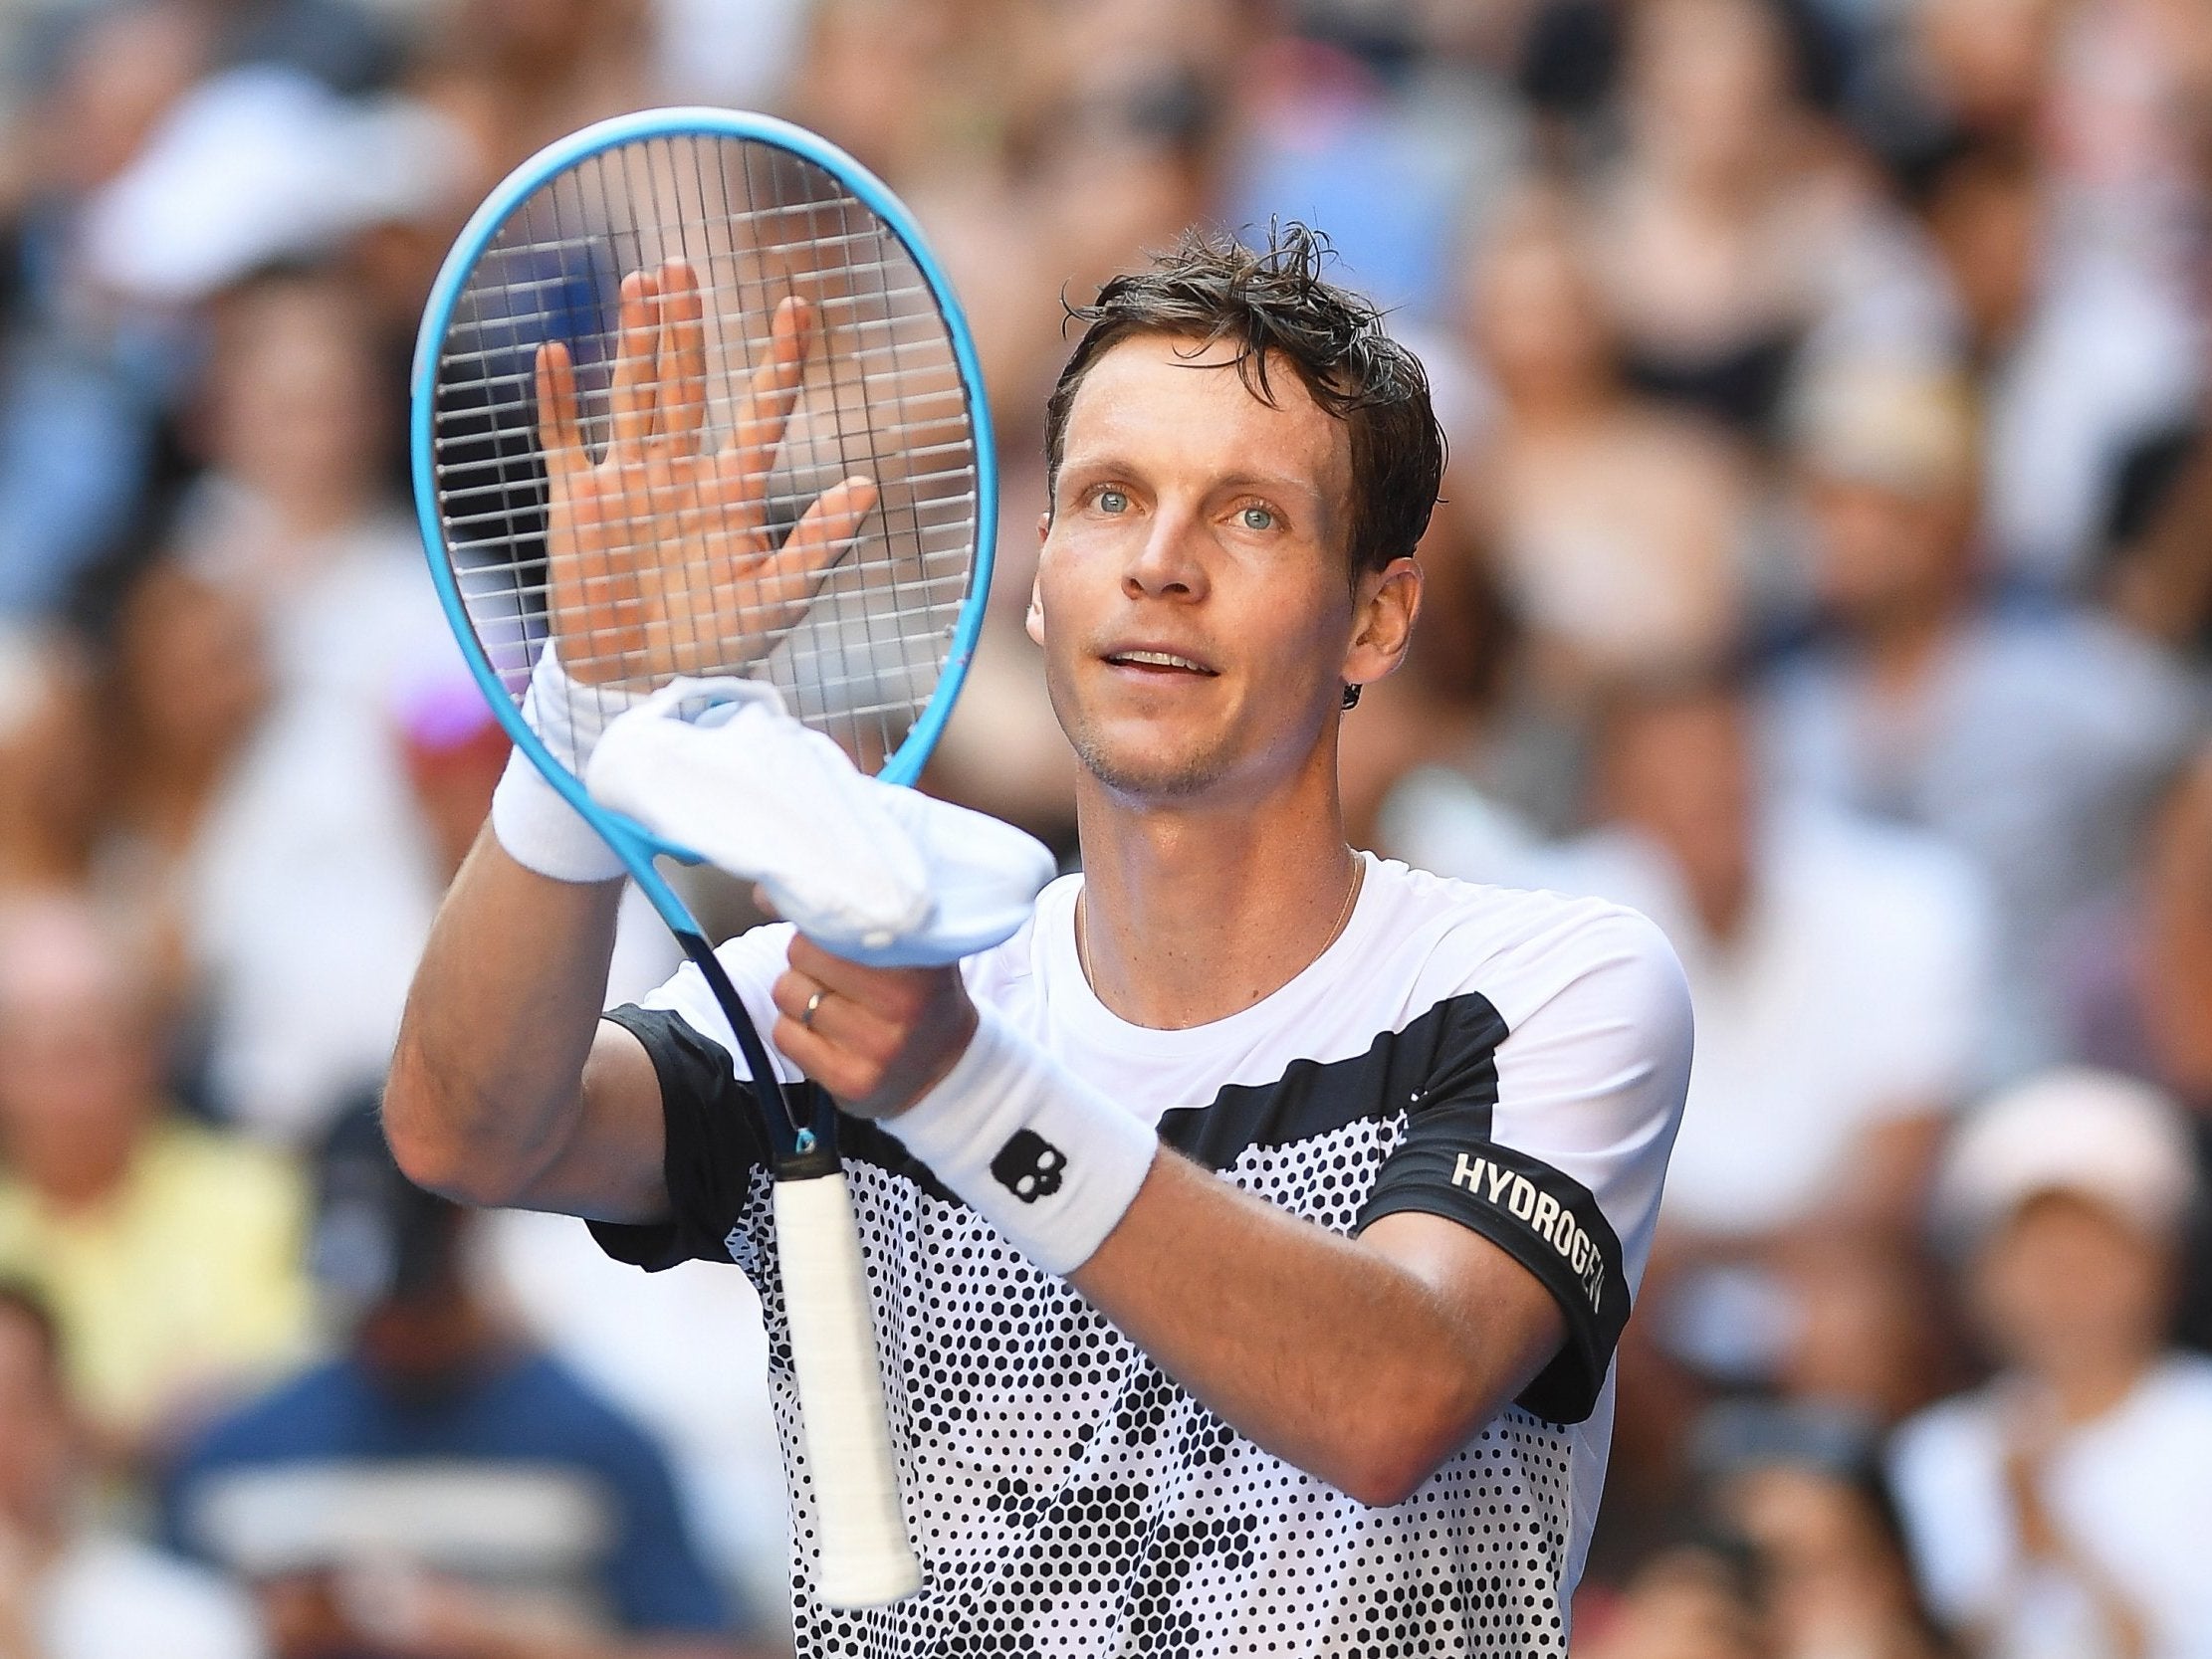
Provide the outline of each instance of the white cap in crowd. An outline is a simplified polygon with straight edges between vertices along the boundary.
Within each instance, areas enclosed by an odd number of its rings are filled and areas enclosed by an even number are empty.
[[[1939,1220],[1964,1244],[1977,1241],[2034,1197],[2060,1191],[2092,1200],[2146,1233],[2169,1234],[2180,1224],[2195,1194],[2194,1155],[2181,1112],[2160,1090],[2128,1076],[2085,1068],[2063,1068],[2040,1074],[1998,1095],[1974,1113],[1952,1139],[1935,1195]]]
[[[153,304],[193,304],[267,263],[318,256],[371,225],[411,220],[430,213],[470,174],[466,138],[452,122],[419,103],[397,97],[361,102],[341,98],[301,72],[259,64],[214,75],[187,94],[157,127],[138,156],[88,202],[83,233],[87,268],[106,288]]]

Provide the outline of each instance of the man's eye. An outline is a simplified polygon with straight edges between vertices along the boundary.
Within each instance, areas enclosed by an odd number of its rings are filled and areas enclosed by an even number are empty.
[[[1096,497],[1096,504],[1100,512],[1116,515],[1126,512],[1128,505],[1128,498],[1125,492],[1111,487],[1099,491]]]
[[[1244,528],[1255,531],[1263,531],[1274,527],[1276,520],[1274,513],[1269,509],[1257,506],[1250,506],[1241,510],[1239,518]]]

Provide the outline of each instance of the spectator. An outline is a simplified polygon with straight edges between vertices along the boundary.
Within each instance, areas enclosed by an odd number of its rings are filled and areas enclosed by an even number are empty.
[[[258,617],[246,596],[163,560],[142,572],[122,595],[111,642],[107,707],[108,812],[99,860],[103,884],[144,931],[150,961],[167,1006],[186,1007],[194,997],[197,974],[191,913],[195,865],[206,856],[207,821],[268,707],[269,683]]]
[[[1921,1173],[1942,1116],[1968,1085],[1989,969],[1987,897],[1958,855],[1924,837],[1789,796],[1774,804],[1761,776],[1749,693],[1732,667],[1659,671],[1620,683],[1604,702],[1595,770],[1604,826],[1559,848],[1517,852],[1457,827],[1475,816],[1440,793],[1408,796],[1397,813],[1395,843],[1424,866],[1478,879],[1524,880],[1630,903],[1659,921],[1683,961],[1699,1022],[1689,1093],[1661,1214],[1678,1245],[1740,1253],[1828,1219],[1899,1233],[1915,1218]]]
[[[774,1420],[769,1342],[757,1296],[743,1275],[720,1272],[712,1263],[688,1263],[641,1284],[634,1272],[606,1257],[569,1217],[507,1210],[485,1216],[475,1247],[493,1275],[493,1292],[561,1362],[645,1428],[666,1450],[708,1562],[740,1606],[761,1609],[764,1637],[787,1624],[790,1572],[788,1502]]]
[[[2070,590],[2084,586],[2109,489],[2133,439],[2189,415],[2202,387],[2203,328],[2171,286],[2133,257],[2119,240],[2068,222],[2035,160],[2024,151],[1971,149],[1940,167],[1927,191],[1927,221],[1964,310],[1972,354],[1986,380],[1981,517],[1992,571],[2047,588]]]
[[[1834,1225],[1799,1231],[1774,1253],[1779,1358],[1773,1381],[1779,1395],[1790,1402],[1850,1414],[1861,1422],[1887,1428],[1972,1379],[1971,1355],[1962,1351],[1953,1311],[1916,1235],[1881,1237]]]
[[[1618,351],[1563,200],[1532,186],[1503,210],[1486,233],[1475,267],[1467,331],[1496,390],[1497,412],[1472,453],[1449,510],[1475,518],[1550,675],[1580,692],[1595,675],[1717,651],[1737,630],[1749,505],[1747,472],[1732,446],[1698,420],[1633,395],[1619,376]]]
[[[1340,747],[1337,763],[1348,839],[1355,848],[1387,846],[1384,821],[1391,797],[1407,773],[1423,766],[1458,766],[1482,788],[1511,789],[1516,775],[1546,769],[1516,763],[1554,729],[1569,729],[1573,712],[1553,703],[1526,668],[1525,638],[1468,516],[1438,512],[1417,549],[1425,572],[1422,624],[1400,671],[1364,689],[1353,740]],[[1514,796],[1514,804],[1540,817],[1546,802],[1526,803]]]
[[[1603,827],[1567,843],[1532,847],[1478,793],[1438,771],[1402,787],[1386,817],[1391,843],[1420,865],[1466,877],[1599,895],[1641,908],[1666,931],[1686,971],[1698,1024],[1688,1096],[1662,1204],[1653,1267],[1624,1342],[1617,1466],[1608,1503],[1618,1559],[1678,1528],[1684,1433],[1714,1386],[1773,1385],[1885,1422],[1923,1402],[1940,1359],[1909,1245],[1933,1139],[1965,1087],[1983,1023],[1991,929],[1986,888],[1958,855],[1930,838],[1805,800],[1771,800],[1761,778],[1748,694],[1733,667],[1658,672],[1620,683],[1602,703],[1595,768]]]
[[[207,19],[177,0],[149,0],[113,6],[76,8],[10,145],[13,177],[0,191],[23,197],[10,252],[20,284],[0,353],[0,616],[51,617],[61,609],[74,583],[131,529],[158,482],[158,430],[183,391],[186,367],[175,320],[116,306],[88,278],[80,244],[87,203],[124,167],[204,66],[210,47]]]
[[[1841,1654],[1867,1659],[1937,1659],[1949,1651],[1921,1602],[1913,1581],[1896,1511],[1881,1476],[1878,1443],[1861,1420],[1806,1408],[1745,1402],[1717,1407],[1700,1427],[1698,1448],[1714,1517],[1749,1545],[1758,1562],[1770,1637],[1777,1659],[1830,1659]]]
[[[455,657],[413,527],[385,495],[381,450],[398,407],[381,379],[357,292],[332,273],[272,275],[231,295],[224,309],[206,413],[206,440],[213,467],[186,504],[174,555],[185,569],[249,607],[260,629],[271,682],[270,707],[206,810],[191,859],[186,931],[212,1006],[210,1073],[215,1099],[230,1118],[278,1140],[310,1141],[341,1101],[380,1075],[440,886],[437,855],[410,790],[390,709],[404,682]]]
[[[2200,1182],[2212,1191],[2212,1021],[2205,1016],[2212,1003],[2212,744],[2206,745],[2181,769],[2151,816],[2130,889],[2118,904],[2086,918],[2068,952],[2075,974],[2069,1023],[2077,1053],[2085,1060],[2135,1075],[2167,1091],[2185,1110],[2196,1148]],[[2184,1252],[2177,1336],[2197,1351],[2212,1352],[2212,1207],[2200,1206]]]
[[[1615,697],[1602,726],[1596,775],[1610,825],[1569,851],[1591,868],[1588,880],[1658,919],[1683,957],[1701,1023],[1689,1103],[1670,1172],[1667,1208],[1678,1231],[1747,1241],[1831,1217],[1895,1233],[1911,1223],[1936,1126],[1968,1085],[1990,963],[1986,897],[1961,859],[1930,840],[1811,803],[1772,802],[1760,775],[1750,699],[1741,681],[1725,673],[1632,684]]]
[[[0,1284],[0,1655],[15,1659],[260,1659],[266,1651],[249,1604],[212,1576],[84,1521],[84,1438],[65,1383],[60,1331],[43,1302],[20,1286]]]
[[[1922,1580],[1937,1611],[1987,1659],[2182,1659],[2212,1651],[2212,1578],[2203,1571],[2203,1540],[2212,1533],[2212,1361],[2178,1355],[2167,1347],[2180,1224],[2194,1192],[2188,1141],[2172,1106],[2146,1085],[2080,1069],[2042,1074],[1990,1103],[1959,1134],[1941,1174],[1939,1216],[1960,1247],[1967,1299],[2000,1370],[1986,1386],[1938,1405],[1906,1425],[1896,1438],[1892,1467]]]
[[[504,174],[542,146],[590,121],[651,104],[652,42],[646,6],[638,0],[455,0],[429,17],[428,40],[409,89],[456,126],[479,175],[460,187],[464,199],[478,199]]]
[[[0,891],[74,886],[88,875],[96,806],[92,676],[86,654],[74,640],[57,632],[12,629],[0,623]]]
[[[1593,1606],[1588,1613],[1577,1608],[1577,1659],[1783,1659],[1767,1636],[1757,1601],[1758,1589],[1753,1562],[1734,1541],[1702,1540],[1666,1549],[1642,1565],[1615,1604]]]
[[[514,1334],[474,1288],[466,1248],[467,1212],[409,1186],[389,1158],[375,1113],[362,1109],[337,1120],[324,1152],[317,1264],[347,1328],[345,1349],[212,1426],[170,1471],[162,1502],[168,1535],[186,1552],[217,1561],[254,1584],[281,1659],[463,1659],[510,1654],[538,1659],[733,1659],[729,1615],[692,1543],[665,1460],[647,1437],[554,1360]]]
[[[2212,432],[2195,423],[2152,435],[2136,444],[2120,467],[2113,489],[2102,583],[2113,613],[2140,634],[2189,656],[2200,666],[2212,662]]]
[[[2196,710],[2191,688],[2155,650],[2107,622],[2074,612],[1994,606],[1986,600],[1972,534],[1977,478],[1974,425],[1960,386],[1913,371],[1870,362],[1815,383],[1797,414],[1795,441],[1827,637],[1781,670],[1773,687],[1768,737],[1778,778],[1814,798],[1917,824],[1946,836],[1978,864],[1997,898],[2001,977],[1990,1064],[2011,1072],[2051,1057],[2060,1046],[2055,940],[2060,921],[2121,880],[2145,799],[2185,744]]]
[[[2212,745],[2206,745],[2177,771],[2150,816],[2125,901],[2087,923],[2070,955],[2075,968],[2070,1026],[2074,1047],[2085,1058],[2144,1077],[2175,1094],[2212,1141]]]
[[[0,914],[0,1271],[38,1286],[57,1310],[73,1394],[110,1462],[128,1468],[179,1417],[254,1374],[294,1360],[307,1344],[310,1305],[299,1263],[303,1198],[290,1165],[274,1155],[168,1115],[155,1081],[156,1036],[143,977],[83,898],[61,896],[18,902]]]
[[[408,790],[433,855],[436,883],[442,888],[458,870],[487,818],[493,791],[508,760],[510,743],[477,686],[458,660],[434,663],[395,688],[387,717],[400,751]],[[610,1007],[631,1000],[663,982],[681,959],[681,950],[635,884],[624,888],[606,1001]],[[716,894],[737,886],[714,871],[693,872],[694,884],[710,877],[720,882]]]
[[[1954,323],[1939,271],[1909,221],[1869,189],[1835,133],[1794,98],[1791,45],[1774,8],[1754,0],[1655,0],[1631,11],[1621,111],[1629,145],[1592,200],[1600,285],[1627,342],[1632,377],[1648,390],[1682,400],[1755,434],[1770,432],[1803,352],[1818,363],[1877,351],[1928,360],[1949,352]]]

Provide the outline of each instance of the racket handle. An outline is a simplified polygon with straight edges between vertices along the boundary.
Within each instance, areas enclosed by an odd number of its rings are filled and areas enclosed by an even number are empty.
[[[820,1554],[818,1592],[824,1604],[841,1609],[883,1605],[919,1589],[922,1572],[905,1531],[867,1288],[846,1177],[835,1170],[828,1175],[777,1181],[774,1187],[774,1217],[802,1426],[814,1493]]]

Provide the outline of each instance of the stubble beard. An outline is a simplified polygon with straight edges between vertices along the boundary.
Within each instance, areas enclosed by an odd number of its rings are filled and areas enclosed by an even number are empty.
[[[1223,735],[1217,732],[1171,752],[1108,743],[1074,697],[1065,695],[1057,679],[1048,677],[1047,690],[1056,718],[1080,764],[1106,791],[1141,801],[1183,802],[1197,797],[1217,782],[1227,769]]]
[[[1113,793],[1142,800],[1185,801],[1201,795],[1218,781],[1223,769],[1219,755],[1206,747],[1179,754],[1133,754],[1112,750],[1088,730],[1069,731],[1069,739],[1080,764],[1102,786]]]

